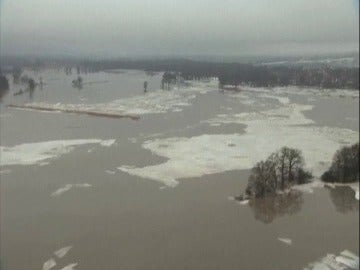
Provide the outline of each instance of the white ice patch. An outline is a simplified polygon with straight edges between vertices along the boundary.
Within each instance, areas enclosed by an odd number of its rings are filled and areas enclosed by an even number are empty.
[[[287,245],[292,245],[292,240],[288,238],[278,238],[278,242],[279,241]]]
[[[74,264],[70,264],[61,269],[62,270],[75,270],[75,267],[79,264],[76,263],[72,263]]]
[[[280,104],[286,105],[290,103],[290,101],[288,97],[284,96],[278,96],[266,94],[263,94],[258,97],[264,98],[273,99],[277,100]]]
[[[63,187],[58,189],[50,195],[53,197],[59,196],[72,189],[73,188],[89,188],[93,186],[91,185],[86,183],[84,184],[67,184]]]
[[[249,200],[244,200],[238,203],[241,205],[248,205],[249,204]]]
[[[66,256],[68,252],[72,249],[72,246],[66,246],[54,252],[54,255],[59,259],[61,259]],[[52,269],[57,265],[56,261],[52,258],[48,259],[43,265],[43,270],[48,270]],[[72,263],[60,269],[61,270],[75,270],[75,267],[79,264],[75,263]]]
[[[52,259],[50,259],[43,264],[43,268],[41,269],[45,270],[49,270],[56,266],[56,264],[55,260],[51,258]]]
[[[116,174],[116,172],[111,170],[105,170],[106,173],[112,175]]]
[[[70,250],[73,247],[71,246],[66,246],[68,247],[64,247],[54,252],[54,256],[55,255],[59,258],[63,258]]]
[[[114,140],[108,140],[106,141],[98,139],[86,139],[82,140],[69,140],[47,141],[43,142],[31,143],[22,144],[11,147],[0,146],[0,166],[19,165],[25,165],[44,164],[50,159],[58,158],[63,155],[72,151],[75,146],[90,144],[99,144],[103,146],[109,146],[113,144]]]
[[[284,146],[296,148],[302,150],[308,169],[312,170],[313,174],[318,177],[327,169],[336,150],[345,145],[353,144],[358,141],[359,133],[348,129],[324,127],[317,127],[313,125],[313,121],[304,116],[303,111],[311,110],[313,106],[294,104],[289,104],[275,109],[259,112],[219,115],[214,119],[207,121],[211,124],[238,123],[247,125],[245,134],[227,134],[203,135],[189,138],[179,137],[160,139],[145,141],[142,146],[156,155],[167,158],[166,162],[156,165],[148,166],[141,168],[134,168],[122,166],[118,169],[133,175],[158,181],[173,187],[177,185],[177,179],[183,178],[198,177],[205,175],[234,170],[249,169],[257,162],[264,159],[272,153]],[[228,142],[232,142],[231,147]]]
[[[347,250],[345,250],[338,256],[331,254],[329,254],[323,258],[316,262],[309,264],[310,265],[303,269],[306,270],[358,270],[359,268],[359,257],[353,253]]]
[[[101,146],[108,147],[112,146],[115,142],[117,140],[112,139],[110,140],[105,140],[101,142],[100,143]]]

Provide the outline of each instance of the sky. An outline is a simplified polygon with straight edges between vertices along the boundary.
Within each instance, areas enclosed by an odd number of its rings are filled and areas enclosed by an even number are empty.
[[[56,55],[100,57],[144,56],[219,55],[235,55],[244,56],[337,53],[359,51],[359,0],[181,0],[0,0],[0,54],[5,55],[28,55],[49,56]]]

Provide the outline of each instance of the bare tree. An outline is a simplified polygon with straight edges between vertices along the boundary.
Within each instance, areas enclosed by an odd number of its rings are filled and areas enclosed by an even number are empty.
[[[344,147],[336,152],[333,158],[332,164],[328,170],[321,177],[323,181],[328,182],[339,182],[343,183],[359,181],[359,142],[353,145],[348,147]]]
[[[272,154],[264,161],[258,162],[252,169],[246,193],[248,196],[263,197],[269,194],[275,194],[279,189],[282,190],[294,184],[303,184],[313,177],[312,175],[303,168],[304,164],[304,160],[300,150],[284,147]]]

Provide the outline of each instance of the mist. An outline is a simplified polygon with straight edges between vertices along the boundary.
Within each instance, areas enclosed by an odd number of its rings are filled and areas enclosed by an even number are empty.
[[[250,0],[225,0],[221,1],[209,0],[145,0],[141,1],[125,0],[120,1],[112,0],[51,0],[1,0],[1,46],[0,51],[2,55],[27,55],[50,56],[56,55],[106,57],[139,56],[157,55],[161,56],[196,55],[237,55],[241,56],[262,55],[286,55],[358,52],[359,46],[358,1],[350,0],[319,0],[315,1],[305,0]]]

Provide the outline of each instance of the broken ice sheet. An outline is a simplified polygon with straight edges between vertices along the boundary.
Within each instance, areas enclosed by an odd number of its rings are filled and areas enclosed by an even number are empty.
[[[324,257],[315,262],[309,264],[304,270],[358,270],[359,268],[359,257],[355,254],[347,250],[344,250],[344,251],[340,253],[341,254],[337,256],[333,254],[328,254]]]

